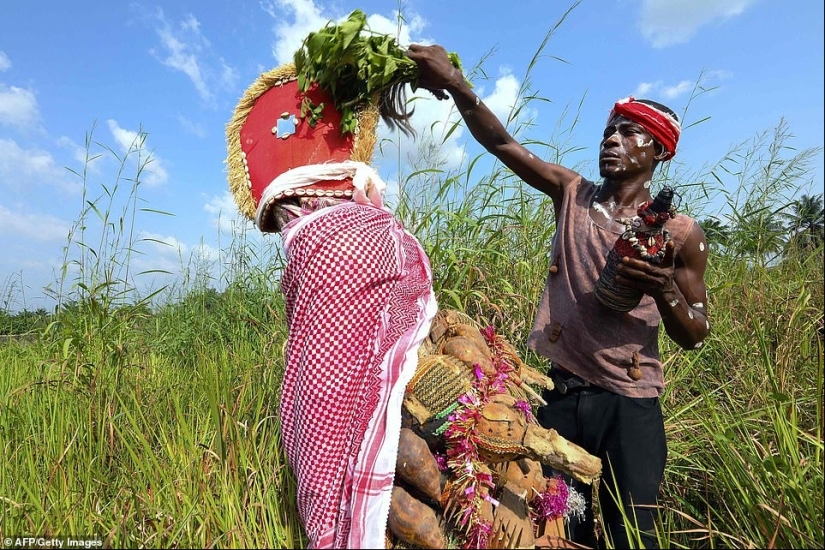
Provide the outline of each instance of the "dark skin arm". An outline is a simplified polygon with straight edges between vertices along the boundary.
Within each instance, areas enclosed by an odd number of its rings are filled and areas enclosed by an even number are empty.
[[[486,149],[500,160],[520,178],[529,185],[551,197],[556,205],[560,204],[564,186],[574,180],[578,174],[568,168],[545,161],[534,155],[511,136],[495,114],[476,96],[466,81],[462,73],[451,64],[444,48],[440,46],[427,46],[411,45],[405,54],[418,63],[420,70],[419,86],[429,90],[440,99],[446,98],[443,90],[449,92],[473,137]]]
[[[694,224],[679,254],[674,258],[672,243],[669,243],[663,262],[658,265],[646,261],[625,257],[618,268],[617,283],[641,290],[654,298],[668,336],[684,349],[694,349],[700,347],[710,331],[708,316],[707,292],[704,280],[708,253],[704,233],[698,224]]]
[[[565,186],[573,182],[579,174],[563,166],[546,162],[531,153],[511,136],[495,114],[484,105],[471,89],[461,72],[452,65],[444,47],[411,45],[406,55],[417,63],[420,70],[419,87],[429,90],[439,99],[447,99],[446,91],[451,96],[473,137],[486,149],[500,160],[527,184],[551,197],[558,216]],[[667,334],[678,344],[687,350],[700,346],[708,332],[706,287],[703,280],[707,262],[707,250],[703,231],[695,224],[678,256],[674,259],[672,247],[658,266],[645,261],[626,259],[620,270],[620,283],[639,289],[653,297],[661,314]],[[654,166],[648,166],[649,174],[641,174],[640,182],[651,177]],[[658,157],[663,156],[664,151],[658,151]]]

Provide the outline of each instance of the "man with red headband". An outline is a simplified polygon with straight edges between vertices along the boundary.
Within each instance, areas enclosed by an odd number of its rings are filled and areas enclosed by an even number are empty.
[[[629,312],[618,312],[599,302],[594,290],[607,255],[619,236],[626,232],[625,220],[637,214],[639,207],[652,200],[650,185],[657,165],[674,157],[681,129],[677,116],[668,108],[652,101],[629,98],[617,101],[608,118],[599,147],[600,183],[590,182],[569,168],[543,161],[512,138],[498,119],[473,92],[458,69],[451,64],[443,47],[412,45],[407,54],[420,68],[419,86],[433,92],[441,100],[451,96],[474,138],[525,182],[553,199],[556,226],[548,277],[528,343],[537,353],[550,359],[556,389],[543,395],[548,404],[538,409],[539,422],[602,459],[605,473],[599,496],[604,532],[615,548],[638,546],[637,535],[647,548],[658,546],[655,530],[655,506],[664,470],[667,452],[660,398],[664,388],[663,368],[658,349],[659,323],[674,342],[686,349],[700,348],[710,329],[704,280],[708,248],[701,227],[689,216],[677,215],[664,224],[671,240],[660,264],[625,257],[617,267],[616,283],[645,293],[640,304]],[[592,517],[568,526],[571,540],[596,547],[605,547],[604,537],[597,539]]]

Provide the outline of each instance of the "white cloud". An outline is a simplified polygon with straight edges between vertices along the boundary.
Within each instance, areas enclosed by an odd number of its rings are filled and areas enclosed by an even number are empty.
[[[201,31],[200,22],[190,13],[174,28],[167,20],[162,9],[157,9],[155,16],[157,23],[155,30],[161,42],[160,49],[150,48],[150,53],[164,65],[184,74],[190,79],[202,100],[208,103],[214,103],[214,87],[231,88],[237,79],[237,72],[225,63],[222,57],[214,58],[211,52],[211,44]]]
[[[749,7],[754,4],[757,0],[643,0],[639,25],[643,36],[656,48],[661,48],[688,42],[702,26],[718,20],[722,21],[742,14]]]
[[[427,25],[427,21],[417,14],[412,13],[406,14],[399,29],[399,23],[397,19],[398,14],[396,10],[393,20],[378,14],[367,15],[367,28],[372,31],[383,34],[392,35],[401,47],[405,47],[414,42],[422,45],[429,41],[422,40],[417,36]]]
[[[224,59],[221,57],[215,62],[219,65],[218,76],[218,81],[223,89],[232,89],[237,81],[238,79],[238,73],[236,69],[226,64]]]
[[[221,196],[212,196],[204,206],[204,210],[212,215],[211,226],[217,228],[221,233],[230,234],[240,234],[251,229],[257,230],[252,227],[252,222],[240,213],[240,212],[230,191],[225,191]]]
[[[705,90],[712,90],[720,86],[719,82],[732,77],[730,72],[722,70],[709,70],[703,72],[697,80],[682,80],[675,84],[667,84],[661,80],[653,82],[641,82],[630,95],[636,98],[659,99],[665,102],[671,101],[683,96],[691,94],[696,89],[700,87]]]
[[[199,138],[204,138],[208,136],[208,132],[203,124],[194,122],[183,116],[179,114],[177,117],[179,123],[183,129]]]
[[[300,48],[303,41],[309,33],[318,31],[331,21],[342,21],[349,13],[337,16],[326,13],[321,6],[317,6],[313,0],[270,0],[262,4],[263,9],[275,20],[274,32],[275,40],[272,46],[272,52],[278,65],[292,61],[295,52]],[[373,32],[395,36],[399,44],[406,46],[413,42],[428,43],[428,41],[412,37],[421,32],[428,23],[416,13],[406,13],[399,30],[399,22],[395,11],[392,19],[379,14],[367,14],[367,28]]]
[[[664,98],[668,100],[672,100],[692,91],[695,87],[695,82],[686,80],[684,80],[673,86],[667,86],[662,89],[661,93]]]
[[[39,112],[35,95],[32,91],[13,86],[6,86],[0,83],[0,124],[21,129],[25,129],[37,126],[39,122]]]
[[[492,93],[488,96],[482,98],[484,102],[502,122],[506,122],[512,111],[518,99],[517,96],[519,90],[520,84],[512,74],[504,73],[495,83],[495,87]],[[521,121],[525,121],[535,117],[535,110],[522,109],[517,119],[511,122],[517,124]]]
[[[262,7],[276,22],[274,29],[275,41],[272,46],[272,52],[278,65],[292,61],[294,54],[300,47],[305,37],[311,32],[317,31],[325,25],[331,18],[322,14],[321,9],[311,0],[271,0],[262,3]],[[285,13],[289,13],[292,17],[292,22],[288,22]]]
[[[449,130],[460,118],[451,100],[439,101],[424,89],[413,93],[408,89],[409,106],[415,109],[410,122],[416,133],[414,137],[390,130],[383,122],[379,124],[377,137],[376,162],[383,167],[382,173],[386,173],[389,168],[397,168],[400,147],[402,164],[407,164],[411,159],[422,156],[420,147],[437,148],[438,158],[430,158],[430,154],[425,155],[431,163],[438,162],[439,168],[446,169],[457,167],[463,159],[464,155],[463,149],[458,142],[463,133],[463,127],[459,127],[448,137]],[[402,166],[402,171],[407,170]]]
[[[5,52],[0,51],[0,72],[3,72],[9,69],[12,65],[11,61]]]
[[[166,236],[151,232],[141,231],[139,234],[139,242],[143,242],[156,253],[165,256],[172,256],[177,257],[188,254],[189,251],[187,246],[174,236]]]
[[[211,246],[202,242],[192,247],[174,236],[142,231],[139,234],[138,249],[148,253],[134,256],[131,260],[137,272],[159,271],[166,272],[173,278],[179,274],[193,269],[192,265],[199,265],[205,262],[212,263],[219,257],[218,251]],[[155,273],[156,283],[163,284],[175,284],[174,280],[165,278]]]
[[[38,186],[47,185],[55,187],[66,193],[76,193],[80,188],[80,182],[71,180],[67,171],[57,164],[51,153],[36,149],[23,149],[12,139],[0,139],[0,186],[20,192],[33,193]]]
[[[134,256],[131,261],[138,272],[153,271],[165,271],[172,274],[179,273],[185,264],[190,253],[190,248],[176,237],[143,231],[140,231],[138,235],[137,249],[147,253]]]
[[[40,241],[65,241],[71,228],[71,224],[61,219],[47,214],[13,211],[0,204],[0,233],[12,235],[18,237],[34,239]]]
[[[192,257],[194,261],[216,262],[220,257],[220,252],[215,248],[205,243],[200,243],[193,248],[192,253]]]
[[[168,173],[161,158],[156,154],[146,148],[146,134],[121,128],[115,120],[109,119],[107,123],[110,131],[123,152],[134,159],[138,166],[141,166],[141,182],[150,187],[160,186],[168,181]]]
[[[95,173],[99,173],[103,157],[91,151],[87,151],[86,146],[81,146],[75,143],[70,137],[62,136],[56,140],[56,144],[60,147],[69,151],[74,159],[79,165],[84,166],[86,171],[91,171]]]
[[[647,98],[653,91],[661,86],[661,81],[654,83],[643,82],[639,84],[636,89],[631,95],[636,98]]]

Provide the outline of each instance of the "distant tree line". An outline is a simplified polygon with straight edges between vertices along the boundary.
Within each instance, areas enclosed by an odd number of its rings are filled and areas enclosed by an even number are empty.
[[[743,257],[766,255],[773,257],[786,257],[797,254],[809,254],[821,247],[825,241],[825,209],[823,205],[823,194],[817,195],[804,195],[799,199],[790,203],[787,208],[777,211],[763,211],[757,216],[734,217],[732,224],[726,224],[716,218],[706,218],[699,221],[708,241],[712,244],[719,245],[725,253]]]
[[[5,310],[0,310],[0,335],[16,335],[45,330],[51,319],[51,315],[45,308],[40,308],[34,311],[26,310],[13,313]]]
[[[709,217],[699,221],[709,243],[714,246],[714,253],[729,256],[754,259],[782,259],[807,255],[821,248],[825,240],[825,207],[822,194],[816,195],[804,195],[781,210],[760,212],[758,216],[732,216],[730,224],[724,223],[717,218]],[[57,316],[43,308],[32,311],[26,309],[16,312],[0,309],[0,335],[16,335],[44,331]],[[224,295],[211,287],[184,298],[179,308],[191,303],[199,304],[202,315],[216,315],[220,310]],[[80,314],[87,309],[84,302],[68,302],[59,309],[63,315]],[[144,318],[153,314],[146,303],[127,307],[131,313],[135,313],[134,309],[139,308]],[[112,313],[111,308],[104,308],[106,316]]]

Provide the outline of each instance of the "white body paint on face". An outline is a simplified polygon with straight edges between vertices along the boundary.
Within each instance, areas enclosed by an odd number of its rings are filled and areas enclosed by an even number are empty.
[[[653,143],[652,141],[645,143],[641,136],[637,136],[636,140],[636,144],[637,148],[641,148],[645,146],[649,145]],[[630,161],[635,166],[639,166],[639,161],[635,158],[631,158]],[[645,153],[643,151],[640,156],[643,158],[645,157]]]
[[[623,143],[621,139],[618,140],[619,143],[617,149],[618,153],[624,156],[626,152]],[[600,151],[605,149],[604,143],[610,138],[605,137],[601,146]],[[623,165],[620,169],[620,171],[625,171],[626,169]],[[608,137],[611,137],[618,133],[616,129],[612,135]]]
[[[705,249],[705,244],[704,242],[700,242],[699,244],[699,248],[702,253]]]

